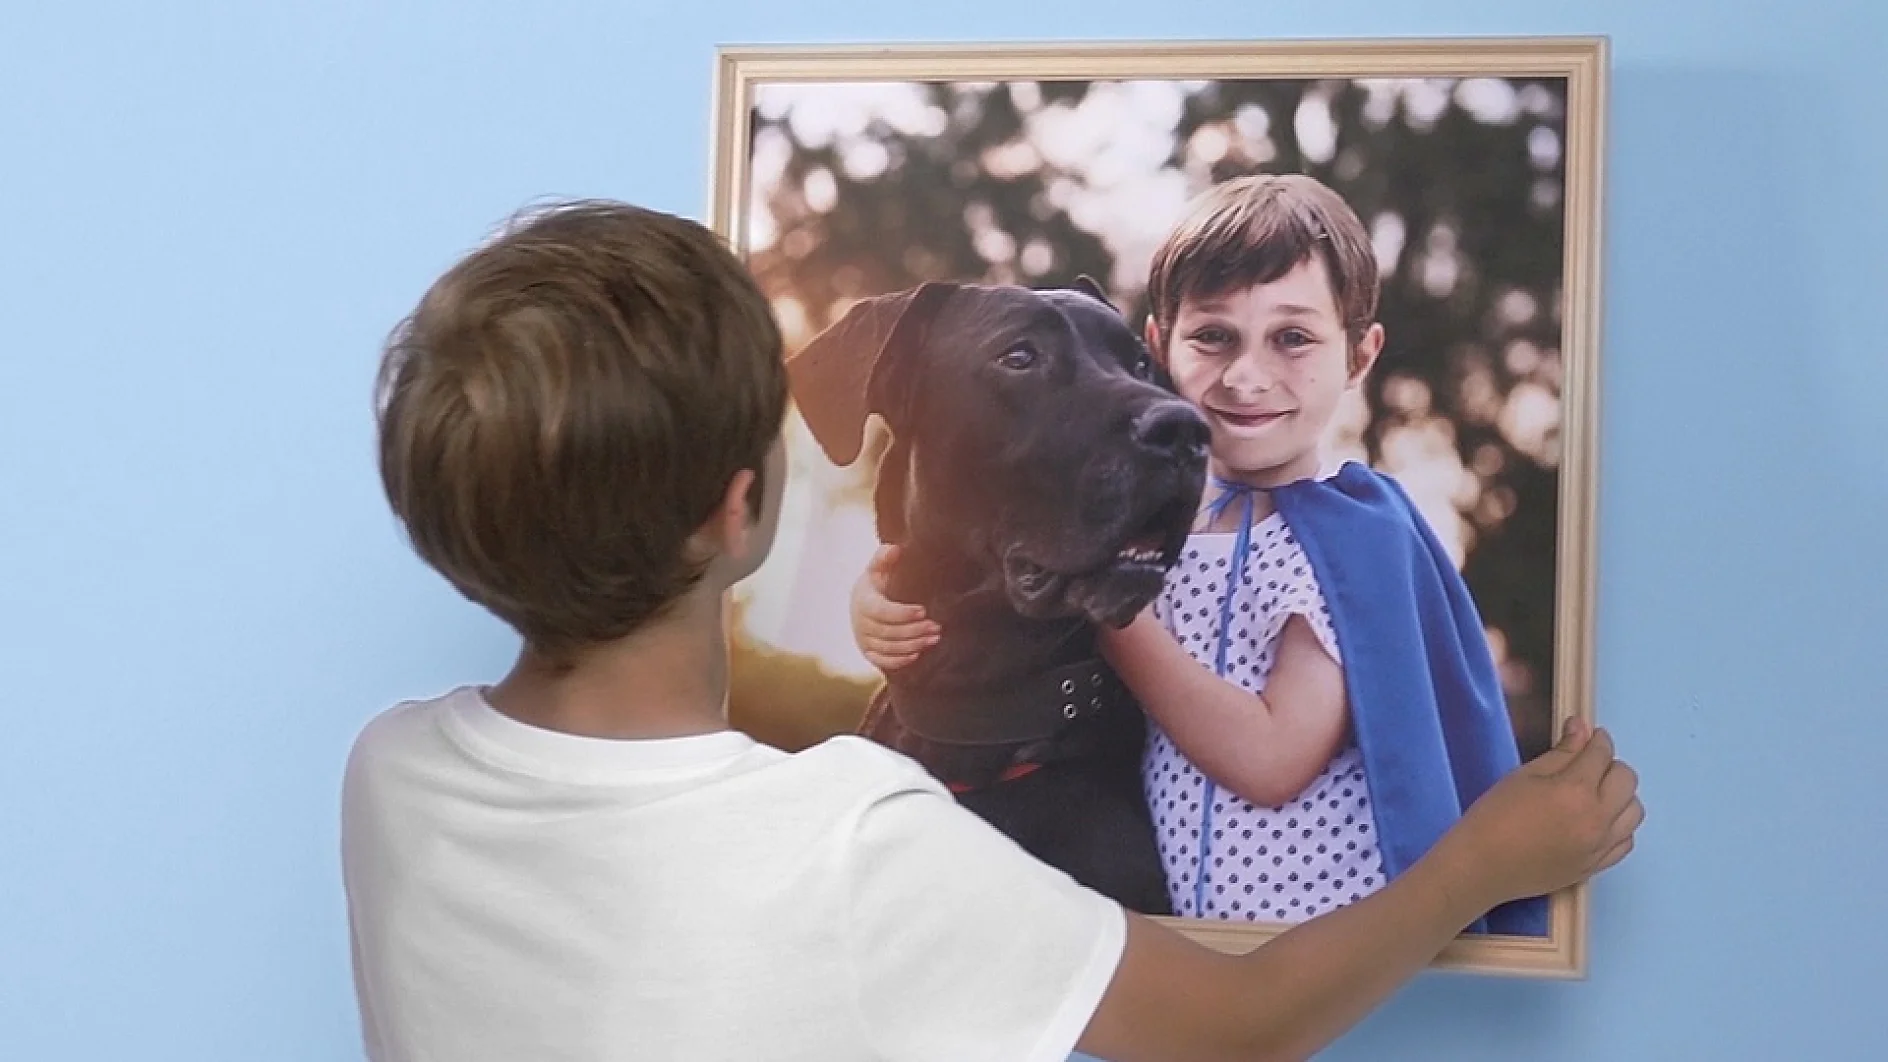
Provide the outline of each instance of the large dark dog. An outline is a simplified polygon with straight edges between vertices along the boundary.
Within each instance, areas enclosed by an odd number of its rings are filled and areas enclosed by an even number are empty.
[[[875,502],[879,538],[904,546],[889,587],[891,598],[922,604],[943,629],[943,639],[912,664],[893,672],[869,709],[860,731],[911,756],[959,793],[960,801],[1048,863],[1136,910],[1159,915],[1171,910],[1138,772],[1147,723],[1139,707],[1098,654],[1095,623],[1123,626],[1151,602],[1183,545],[1203,486],[1208,429],[1196,412],[1166,389],[1140,341],[1094,283],[1083,279],[1074,291],[934,283],[859,303],[790,361],[792,388],[803,418],[831,460],[842,466],[858,460],[869,414],[882,416],[891,438],[878,469]]]

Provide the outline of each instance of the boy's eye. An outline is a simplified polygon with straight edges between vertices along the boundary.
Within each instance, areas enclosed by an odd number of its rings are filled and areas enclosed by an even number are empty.
[[[1190,338],[1196,343],[1211,347],[1218,347],[1226,345],[1231,342],[1231,336],[1223,329],[1216,327],[1207,327],[1196,330]]]
[[[998,364],[1009,369],[1021,370],[1031,367],[1036,361],[1037,353],[1033,347],[1026,343],[1019,343],[1008,348],[997,360]]]
[[[1296,348],[1314,344],[1316,339],[1308,333],[1298,329],[1287,329],[1279,334],[1278,339],[1281,345],[1287,348]]]

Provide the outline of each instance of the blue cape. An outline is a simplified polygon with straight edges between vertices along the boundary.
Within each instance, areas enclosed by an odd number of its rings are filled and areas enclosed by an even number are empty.
[[[1436,535],[1398,483],[1354,460],[1328,479],[1308,479],[1272,490],[1269,496],[1306,555],[1321,586],[1341,651],[1355,733],[1360,748],[1387,877],[1396,878],[1430,849],[1474,800],[1519,764],[1519,754],[1496,667],[1478,611],[1465,584]],[[1541,896],[1497,907],[1469,931],[1541,937],[1549,935],[1549,903]]]

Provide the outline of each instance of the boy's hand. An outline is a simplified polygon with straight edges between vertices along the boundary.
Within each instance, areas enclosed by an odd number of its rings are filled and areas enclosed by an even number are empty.
[[[1638,779],[1633,769],[1615,757],[1613,741],[1604,730],[1594,731],[1578,721],[1570,722],[1559,745],[1508,775],[1471,806],[1455,833],[1493,893],[1489,907],[1513,900],[1549,894],[1582,881],[1617,864],[1630,852],[1646,811],[1637,793]]]
[[[850,619],[856,642],[867,661],[884,673],[909,665],[940,638],[942,628],[926,618],[923,607],[891,601],[887,595],[886,582],[900,549],[897,545],[884,545],[877,550],[866,570],[856,582],[851,595]]]

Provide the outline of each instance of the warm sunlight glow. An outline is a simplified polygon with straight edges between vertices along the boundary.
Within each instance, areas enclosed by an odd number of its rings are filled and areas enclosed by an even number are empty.
[[[879,545],[868,497],[861,489],[858,469],[833,469],[795,412],[787,425],[788,474],[777,542],[769,561],[735,592],[735,600],[746,606],[744,634],[774,649],[810,657],[835,675],[873,679],[878,673],[861,656],[850,629],[848,595]]]

